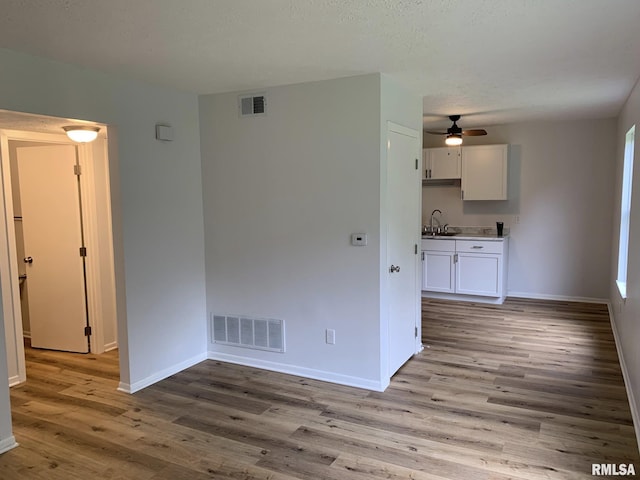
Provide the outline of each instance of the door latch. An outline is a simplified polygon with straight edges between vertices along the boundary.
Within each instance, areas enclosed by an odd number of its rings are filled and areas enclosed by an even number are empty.
[[[390,273],[395,273],[400,272],[400,266],[391,265],[391,267],[389,269]]]

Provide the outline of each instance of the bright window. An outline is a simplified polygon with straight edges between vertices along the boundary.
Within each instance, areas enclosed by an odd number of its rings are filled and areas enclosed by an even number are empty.
[[[626,134],[625,142],[624,161],[621,200],[620,232],[618,261],[617,280],[617,284],[622,297],[626,298],[627,269],[628,261],[629,235],[631,206],[633,175],[634,143],[635,129],[635,124]]]

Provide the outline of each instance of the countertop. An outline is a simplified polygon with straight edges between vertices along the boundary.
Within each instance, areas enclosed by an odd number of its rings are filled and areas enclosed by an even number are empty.
[[[497,231],[495,227],[471,226],[449,226],[449,232],[456,235],[422,235],[423,240],[433,239],[446,240],[477,240],[503,242],[510,234],[508,226],[504,228],[504,235],[500,237],[497,236]]]
[[[494,234],[474,234],[462,233],[460,234],[446,236],[442,235],[431,236],[433,235],[423,235],[422,238],[424,240],[434,239],[441,240],[476,240],[491,241],[502,242],[509,236],[504,234],[502,237],[498,237]]]

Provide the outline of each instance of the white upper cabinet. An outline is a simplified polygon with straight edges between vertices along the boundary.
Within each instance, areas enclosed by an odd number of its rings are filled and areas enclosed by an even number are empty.
[[[496,145],[468,146],[462,147],[462,179],[461,183],[463,200],[507,200],[507,176],[508,154],[508,145],[504,144]]]
[[[422,178],[426,180],[437,179],[461,179],[461,147],[444,147],[423,149],[423,167]]]

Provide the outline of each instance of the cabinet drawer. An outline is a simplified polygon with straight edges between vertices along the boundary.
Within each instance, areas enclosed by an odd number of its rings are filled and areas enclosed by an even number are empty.
[[[455,252],[456,248],[456,241],[452,240],[442,239],[421,239],[421,250],[445,251],[446,252]]]
[[[499,241],[465,240],[456,240],[456,251],[459,252],[485,253],[498,254],[503,254],[504,243]]]

